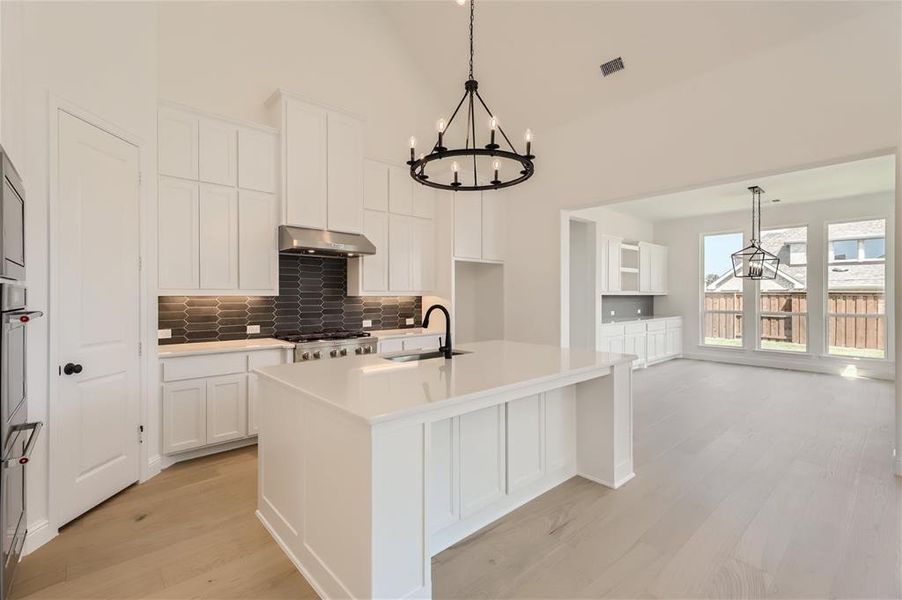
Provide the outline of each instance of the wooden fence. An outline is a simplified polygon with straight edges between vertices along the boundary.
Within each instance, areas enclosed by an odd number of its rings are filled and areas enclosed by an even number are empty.
[[[828,317],[827,346],[861,349],[885,350],[885,294],[875,292],[851,293],[829,293],[827,307]],[[768,313],[761,317],[762,339],[800,344],[808,344],[807,300],[804,293],[778,292],[766,292],[761,294],[761,313]],[[742,334],[742,297],[739,292],[719,293],[706,292],[704,303],[705,307],[704,332],[705,338],[740,339]]]

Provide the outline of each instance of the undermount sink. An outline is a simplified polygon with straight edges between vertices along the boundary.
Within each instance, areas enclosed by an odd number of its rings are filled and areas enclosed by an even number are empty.
[[[430,351],[426,352],[422,352],[389,356],[383,356],[384,359],[396,362],[408,362],[432,359],[437,358],[444,358],[443,352],[439,351]],[[470,353],[468,351],[452,350],[452,356]]]

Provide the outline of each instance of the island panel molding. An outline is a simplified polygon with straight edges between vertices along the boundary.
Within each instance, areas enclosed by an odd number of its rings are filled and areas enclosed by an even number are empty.
[[[577,474],[615,489],[633,478],[631,355],[600,353],[502,341],[463,344],[456,358],[396,363],[378,355],[258,369],[261,398],[258,517],[280,546],[323,598],[431,598],[431,556]],[[462,445],[493,449],[493,460],[484,465],[461,457]]]

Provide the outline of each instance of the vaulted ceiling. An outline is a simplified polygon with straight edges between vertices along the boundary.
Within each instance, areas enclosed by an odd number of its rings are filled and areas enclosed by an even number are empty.
[[[478,0],[476,6],[476,46],[475,75],[486,100],[510,131],[519,132],[530,126],[540,138],[544,130],[565,122],[727,65],[753,53],[764,51],[875,9],[882,3],[852,2],[646,2],[558,1],[502,1]],[[379,3],[429,86],[446,99],[449,113],[463,91],[468,59],[468,8],[450,0]],[[605,79],[600,75],[600,63],[622,56],[627,69]],[[749,93],[766,93],[749,80]]]

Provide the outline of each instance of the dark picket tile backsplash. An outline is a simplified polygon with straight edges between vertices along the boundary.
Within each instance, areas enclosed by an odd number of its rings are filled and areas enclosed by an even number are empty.
[[[272,336],[279,333],[310,332],[326,329],[361,329],[363,319],[372,320],[372,329],[416,327],[421,325],[422,297],[347,297],[347,260],[293,255],[279,255],[280,293],[279,297],[175,296],[159,298],[159,328],[172,330],[172,338],[159,340],[160,344],[242,339]],[[260,325],[260,334],[246,334],[246,325]],[[405,318],[414,318],[414,325],[405,325]]]

